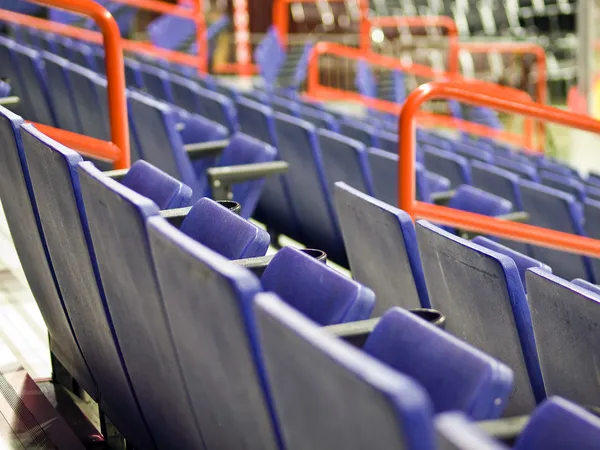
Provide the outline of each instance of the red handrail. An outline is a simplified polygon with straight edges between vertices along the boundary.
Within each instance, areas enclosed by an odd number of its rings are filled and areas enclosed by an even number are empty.
[[[446,16],[383,16],[379,17],[374,17],[369,19],[369,28],[368,32],[370,37],[370,28],[375,26],[380,27],[390,27],[394,26],[398,27],[403,26],[411,28],[417,28],[436,27],[445,29],[448,33],[449,43],[448,68],[448,73],[458,74],[460,70],[459,61],[459,36],[458,29],[454,20]],[[360,47],[364,50],[370,49],[370,41],[368,47]],[[360,41],[363,42],[362,36]],[[361,33],[365,31],[361,29]]]
[[[401,113],[399,121],[398,206],[409,213],[414,219],[421,218],[468,231],[487,234],[536,245],[593,257],[600,257],[600,241],[531,225],[506,221],[495,218],[457,210],[442,206],[424,203],[416,200],[415,191],[415,175],[416,139],[415,134],[416,118],[422,104],[431,99],[451,99],[470,104],[488,107],[501,111],[523,115],[543,121],[547,121],[595,133],[600,134],[600,122],[589,117],[532,102],[520,102],[498,92],[479,88],[462,82],[449,81],[428,83],[419,87],[408,96]]]
[[[91,17],[95,21],[102,33],[105,49],[106,70],[108,83],[108,101],[112,144],[118,148],[118,152],[113,148],[109,150],[110,145],[93,145],[100,158],[109,155],[114,158],[114,167],[118,169],[128,168],[130,164],[129,131],[126,99],[125,94],[125,83],[123,53],[120,37],[120,32],[116,22],[112,16],[104,7],[89,0],[32,0],[36,3],[46,6],[50,6]],[[74,134],[55,128],[36,124],[44,133],[60,142],[70,142]]]
[[[313,48],[309,57],[307,87],[306,97],[313,100],[328,100],[355,101],[377,110],[392,114],[399,114],[403,106],[393,102],[362,96],[358,93],[321,85],[319,79],[320,75],[319,58],[323,53],[355,60],[364,60],[374,65],[391,70],[397,70],[423,77],[441,80],[463,80],[473,85],[481,85],[488,89],[500,90],[504,95],[510,95],[522,101],[531,101],[531,97],[526,92],[477,80],[465,80],[458,75],[445,72],[437,71],[428,66],[403,62],[396,58],[354,48],[331,42],[319,42]],[[478,124],[446,116],[427,113],[420,113],[419,122],[426,126],[439,126],[455,128],[475,135],[498,139],[533,150],[533,122],[527,118],[524,122],[524,136],[519,135]]]

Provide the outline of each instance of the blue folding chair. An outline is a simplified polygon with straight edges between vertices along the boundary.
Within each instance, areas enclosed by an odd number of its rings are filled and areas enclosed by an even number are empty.
[[[378,143],[377,144],[375,136],[376,132],[376,128],[366,122],[345,116],[340,120],[340,133],[348,137],[363,143],[366,147],[376,147]]]
[[[336,208],[353,278],[364,285],[372,287],[376,294],[377,300],[374,311],[374,316],[380,316],[392,306],[401,306],[405,308],[429,308],[430,304],[417,245],[414,226],[410,217],[402,211],[362,193],[343,183],[336,183],[334,194]]]
[[[261,277],[261,282],[265,291],[273,292],[288,304],[304,314],[310,319],[323,326],[368,319],[375,304],[375,295],[372,290],[352,280],[327,266],[313,257],[291,247],[284,247],[274,256]]]
[[[507,157],[496,156],[494,162],[495,165],[502,168],[510,171],[518,175],[521,179],[538,182],[539,178],[536,167],[530,164],[524,163],[513,159],[505,158]]]
[[[276,413],[279,418],[284,445],[289,449],[309,448],[316,450],[336,448],[351,450],[370,448],[393,448],[431,450],[435,448],[431,404],[424,389],[410,378],[332,336],[272,294],[260,294],[255,298],[254,311],[259,340]]]
[[[478,214],[486,215],[491,217],[504,215],[513,211],[513,205],[510,201],[469,185],[460,185],[455,194],[448,203],[447,207]]]
[[[583,226],[583,210],[581,206],[572,195],[535,183],[521,180],[520,187],[525,210],[529,215],[529,224],[573,234],[584,235]],[[586,257],[535,246],[531,246],[531,256],[551,266],[555,274],[566,279],[582,278],[593,282],[595,279],[590,259]]]
[[[450,151],[454,151],[454,142],[451,140],[433,133],[427,131],[421,130],[417,130],[416,135],[417,145],[425,145],[436,148],[441,150]]]
[[[398,371],[412,378],[423,386],[431,398],[436,414],[451,411],[462,411],[474,420],[484,420],[498,417],[506,405],[513,386],[513,372],[507,366],[404,309],[396,307],[386,312],[370,334],[362,348],[365,352]]]
[[[583,202],[586,197],[586,192],[585,185],[580,181],[568,175],[562,175],[555,172],[545,169],[539,171],[540,181],[543,185],[565,192],[574,196],[578,201]]]
[[[12,55],[12,49],[16,43],[11,39],[0,35],[0,58],[3,62],[0,68],[0,77],[11,85],[11,90],[14,96],[19,97],[20,101],[16,108],[17,112],[32,118],[36,117],[29,114],[34,109],[28,95],[28,91],[23,79],[17,68]]]
[[[515,373],[515,389],[505,411],[508,416],[526,414],[532,411],[537,401],[544,399],[544,388],[539,366],[527,302],[516,265],[510,258],[455,236],[425,221],[418,221],[416,231],[426,281],[432,307],[442,312],[447,318],[446,330],[508,365]]]
[[[459,155],[453,153],[427,146],[423,146],[424,160],[424,164],[427,170],[442,176],[450,180],[453,189],[463,184],[471,184],[472,182],[470,165],[467,159]]]
[[[495,195],[503,198],[511,202],[517,210],[523,211],[523,204],[519,187],[519,176],[507,170],[496,167],[494,165],[473,161],[471,165],[471,169],[473,186]]]
[[[316,126],[317,128],[321,128],[335,132],[339,132],[339,126],[336,120],[333,115],[327,112],[319,110],[313,107],[301,106],[299,109],[299,114],[300,118],[309,122]]]
[[[468,159],[472,163],[475,161],[479,161],[484,163],[493,164],[494,160],[494,155],[491,151],[487,151],[480,146],[476,145],[472,145],[468,143],[462,142],[455,142],[454,145],[454,152]]]
[[[585,280],[579,279],[575,279],[571,281],[571,282],[576,285],[584,288],[596,294],[600,295],[600,286],[591,283]]]
[[[584,227],[585,233],[589,238],[600,239],[600,229],[595,224],[600,223],[600,200],[598,201],[589,198],[583,203],[584,215]],[[600,259],[596,258],[592,258],[591,261],[592,269],[594,273],[594,280],[600,283]]]
[[[398,135],[381,129],[376,129],[375,137],[376,147],[377,147],[383,150],[397,155],[399,146],[398,139]]]

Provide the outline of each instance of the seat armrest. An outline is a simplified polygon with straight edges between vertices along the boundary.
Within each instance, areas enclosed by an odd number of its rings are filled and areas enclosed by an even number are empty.
[[[191,161],[208,157],[217,156],[229,145],[229,140],[219,140],[217,141],[203,142],[197,143],[193,143],[184,145],[184,149]]]
[[[178,228],[180,227],[183,221],[191,209],[191,207],[186,207],[182,208],[178,208],[166,210],[160,210],[160,216],[167,220],[170,224]]]
[[[455,190],[452,190],[448,191],[438,192],[431,194],[431,199],[434,204],[439,205],[447,205],[449,201],[453,198],[456,192]]]
[[[116,170],[112,170],[103,172],[103,174],[110,178],[115,180],[116,181],[121,181],[125,176],[128,173],[129,169],[118,169]]]
[[[272,161],[270,162],[208,168],[207,172],[214,200],[215,199],[231,199],[231,186],[235,184],[254,180],[286,172],[290,165],[284,161]]]
[[[346,323],[327,326],[323,327],[323,329],[332,334],[359,348],[363,346],[370,334],[378,323],[380,318],[371,319]]]
[[[4,97],[0,98],[0,106],[12,106],[16,105],[20,102],[20,98],[16,96],[6,96],[8,97]]]
[[[270,255],[268,256],[258,257],[235,260],[231,261],[233,263],[246,268],[253,272],[256,276],[261,277],[266,268],[274,257],[274,255]]]

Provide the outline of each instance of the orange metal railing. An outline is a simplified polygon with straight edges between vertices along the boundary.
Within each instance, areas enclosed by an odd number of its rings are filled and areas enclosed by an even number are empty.
[[[34,124],[38,129],[50,137],[87,155],[113,161],[115,169],[124,169],[130,166],[129,130],[125,91],[124,61],[119,29],[116,22],[109,12],[103,7],[90,0],[32,0],[36,3],[46,6],[50,6],[90,17],[95,21],[101,31],[105,48],[105,55],[108,86],[108,101],[112,142],[107,142],[48,126],[40,124]]]
[[[415,129],[417,116],[421,107],[426,101],[434,99],[451,99],[470,104],[488,107],[501,111],[527,116],[538,120],[552,122],[586,131],[600,134],[600,122],[589,117],[532,102],[520,102],[498,92],[479,88],[460,81],[431,82],[421,86],[410,94],[403,107],[399,121],[398,206],[409,213],[415,219],[427,219],[437,223],[479,233],[497,236],[517,241],[593,257],[600,257],[600,241],[531,225],[506,221],[495,218],[457,210],[442,206],[429,204],[417,201],[415,194],[415,167],[416,145]]]
[[[361,35],[360,42],[363,43],[368,42],[367,46],[360,46],[364,50],[371,49],[370,40],[371,27],[378,27],[382,28],[389,27],[428,28],[433,27],[445,29],[449,40],[448,47],[448,72],[457,74],[460,70],[459,59],[459,36],[458,29],[454,20],[446,16],[382,16],[380,17],[374,17],[369,19],[369,29],[360,29],[361,33],[368,33],[367,37]]]
[[[524,102],[531,102],[531,98],[526,92],[477,80],[465,80],[455,74],[437,71],[428,66],[406,63],[396,58],[341,45],[329,42],[319,42],[313,48],[309,59],[306,97],[313,100],[342,101],[354,101],[376,110],[392,114],[400,114],[403,106],[397,103],[364,96],[354,91],[323,85],[320,80],[321,71],[320,60],[321,55],[330,55],[342,58],[346,58],[354,62],[365,61],[377,67],[392,70],[398,70],[424,78],[436,80],[459,80],[472,85],[483,85],[487,89],[498,91],[506,96],[510,96]],[[498,139],[532,150],[536,148],[533,141],[533,121],[529,119],[524,120],[524,134],[520,135],[444,115],[421,112],[419,116],[419,123],[424,126],[437,126],[453,128],[476,135]]]

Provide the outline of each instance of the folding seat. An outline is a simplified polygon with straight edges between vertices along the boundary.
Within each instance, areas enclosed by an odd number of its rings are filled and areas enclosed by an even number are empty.
[[[526,288],[525,276],[528,268],[538,268],[548,273],[552,273],[551,267],[524,254],[486,237],[482,236],[477,236],[470,241],[474,243],[491,250],[509,257],[515,262],[524,288]]]
[[[412,378],[421,384],[430,396],[436,414],[451,411],[462,411],[474,420],[486,420],[498,417],[506,405],[513,386],[513,372],[506,365],[398,306],[386,312],[367,339],[362,349],[368,354],[383,362],[399,372]]]
[[[392,306],[401,306],[405,308],[429,308],[430,304],[416,241],[414,226],[410,217],[404,212],[371,197],[343,183],[336,183],[334,194],[336,210],[343,236],[352,275],[358,282],[370,287],[375,291],[377,300],[373,314],[379,317]]]
[[[141,63],[135,60],[128,58],[124,58],[124,62],[126,83],[127,87],[131,89],[144,89],[144,84],[143,77],[141,71]],[[104,68],[105,64],[99,65],[97,60],[96,64],[97,68],[100,74],[105,72]]]
[[[31,180],[24,159],[22,144],[19,128],[22,123],[22,119],[6,109],[0,107],[0,146],[3,150],[0,154],[0,189],[2,204],[15,247],[29,286],[38,305],[50,336],[50,347],[55,356],[90,396],[97,398],[97,389],[74,335],[63,301],[55,281],[54,269],[48,258],[47,245],[42,233],[37,205],[32,196]]]
[[[538,159],[538,167],[540,170],[544,170],[556,173],[565,176],[579,178],[579,176],[576,170],[564,164],[557,161],[552,160],[548,158]]]
[[[497,166],[515,173],[525,180],[536,181],[536,183],[539,179],[536,167],[532,166],[532,165],[517,161],[506,157],[496,156],[493,163]]]
[[[432,450],[436,447],[432,422],[432,406],[424,389],[411,379],[352,346],[332,336],[272,294],[259,294],[253,304],[258,336],[276,413],[280,421],[282,438],[286,448],[292,450],[309,448],[316,450],[338,448],[350,450],[370,448],[392,448]]]
[[[600,201],[600,187],[598,187],[590,185],[584,185],[585,195],[585,197],[593,200]]]
[[[172,103],[174,100],[170,84],[168,81],[169,74],[166,70],[147,64],[140,64],[139,70],[141,74],[145,91],[156,99]]]
[[[600,239],[600,228],[596,225],[600,223],[600,200],[595,200],[591,198],[587,198],[583,204],[584,212],[584,227],[585,235],[591,238]],[[592,268],[594,275],[594,282],[600,282],[600,260],[596,258],[591,259]]]
[[[451,186],[454,189],[463,184],[471,184],[472,181],[470,165],[467,159],[459,155],[453,153],[427,146],[423,146],[424,162],[426,169],[437,174],[445,177],[450,180]]]
[[[519,183],[524,205],[524,209],[529,215],[528,223],[538,226],[577,235],[585,235],[583,228],[583,209],[574,196],[562,192],[539,184],[523,180]],[[531,256],[551,266],[555,274],[566,279],[582,278],[593,282],[595,278],[592,272],[592,267],[590,259],[582,256],[535,246],[531,246]]]
[[[315,127],[309,123],[285,114],[277,113],[274,116],[279,153],[282,160],[288,162],[289,168],[286,177],[289,183],[289,195],[292,202],[292,209],[298,221],[301,242],[310,248],[317,248],[325,251],[331,260],[345,265],[346,260],[341,235],[333,208],[333,203],[326,179],[322,156]]]
[[[376,133],[376,128],[368,123],[349,117],[344,117],[340,122],[340,133],[351,138],[361,142],[368,147],[372,146],[377,147],[374,136]]]
[[[600,187],[600,174],[592,171],[590,171],[586,180],[587,184],[595,186]]]
[[[471,162],[471,170],[473,186],[508,200],[515,206],[516,210],[523,211],[523,204],[519,187],[519,176],[516,174],[504,169],[496,167],[492,164],[488,164],[477,161]]]
[[[600,405],[600,388],[597,381],[595,359],[590,357],[596,350],[598,339],[598,322],[600,318],[600,297],[597,293],[537,269],[533,269],[527,272],[528,300],[530,305],[534,332],[537,344],[540,363],[547,395],[559,395],[583,405]]]
[[[480,161],[484,163],[493,164],[494,160],[494,156],[492,152],[489,152],[477,146],[466,143],[458,142],[454,143],[454,152],[468,159],[472,163],[476,161]]]
[[[75,63],[87,68],[88,65],[82,64],[74,59],[74,53],[73,46],[75,42],[74,40],[65,36],[57,35],[53,37],[54,39],[56,54]]]
[[[394,154],[398,154],[399,145],[398,140],[398,135],[393,133],[382,130],[376,130],[375,136],[376,146],[381,149]]]
[[[15,43],[11,49],[13,60],[21,77],[24,85],[27,89],[29,99],[34,110],[28,112],[27,119],[34,120],[43,124],[54,126],[56,122],[54,113],[50,101],[43,63],[39,52]]]
[[[30,125],[22,125],[24,151],[31,176],[33,192],[39,211],[41,224],[62,297],[72,323],[74,331],[100,391],[101,406],[126,439],[140,448],[154,448],[144,417],[140,411],[136,394],[131,384],[129,372],[113,329],[111,313],[106,302],[103,285],[99,277],[98,269],[80,189],[77,167],[82,160],[80,155],[48,138]],[[187,204],[192,191],[181,183],[143,162],[139,161],[133,165],[122,181],[124,185],[157,202],[165,209]]]
[[[329,192],[333,192],[335,182],[340,181],[344,182],[365,193],[373,196],[373,184],[367,158],[367,151],[365,146],[359,142],[334,132],[320,128],[318,132],[319,146],[321,150],[323,163],[327,182],[329,188]]]
[[[71,61],[74,63],[93,71],[101,73],[105,73],[105,66],[97,67],[93,49],[90,46],[80,42],[72,42],[71,47]]]
[[[454,143],[449,139],[445,138],[433,133],[422,130],[417,130],[416,137],[418,144],[431,146],[441,150],[452,151],[454,150]]]
[[[493,217],[507,214],[513,211],[513,205],[510,201],[469,185],[461,185],[456,190],[454,195],[447,204],[448,207],[474,213]]]
[[[323,326],[368,319],[375,304],[375,295],[371,289],[367,288],[327,266],[313,257],[291,247],[283,247],[271,260],[261,277],[261,282],[264,290],[275,293],[285,302],[304,314],[313,321]]]
[[[539,171],[540,181],[543,185],[565,192],[574,196],[578,201],[583,202],[586,196],[586,191],[585,186],[583,183],[569,175],[562,175],[555,172],[544,169]]]
[[[505,411],[506,415],[510,416],[529,413],[544,396],[543,383],[538,363],[529,310],[516,265],[510,258],[455,236],[425,221],[418,221],[416,228],[418,242],[431,305],[447,317],[446,330],[506,364],[515,372],[515,389]]]
[[[98,272],[104,287],[106,302],[112,318],[114,329],[142,411],[158,448],[204,448],[203,437],[197,421],[173,341],[173,331],[165,315],[165,303],[160,291],[150,251],[147,228],[148,219],[153,216],[158,217],[159,210],[156,204],[104,175],[89,162],[79,163],[78,170],[82,195],[98,266]]]
[[[577,405],[559,397],[551,397],[542,403],[533,414],[529,422],[515,444],[515,450],[556,450],[570,448],[575,448],[583,450],[591,450],[596,448],[600,437],[600,419],[596,416]]]
[[[295,117],[299,117],[300,109],[299,105],[295,101],[275,95],[269,96],[270,104],[274,111],[282,113],[291,115]]]
[[[300,118],[309,122],[316,126],[317,128],[321,128],[329,130],[333,132],[339,132],[339,126],[333,115],[327,112],[323,111],[310,107],[303,106],[299,108],[299,114]]]
[[[600,286],[591,283],[585,280],[579,279],[575,279],[571,281],[573,284],[586,289],[598,295],[600,295]]]

